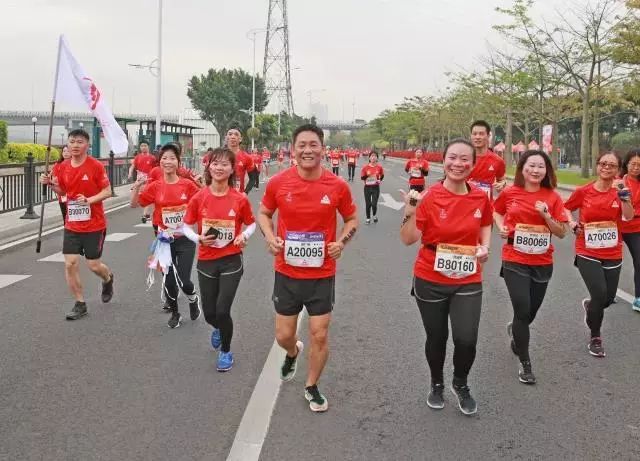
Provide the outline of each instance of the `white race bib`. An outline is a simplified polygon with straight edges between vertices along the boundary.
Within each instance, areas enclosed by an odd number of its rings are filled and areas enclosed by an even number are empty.
[[[410,176],[413,178],[422,178],[422,172],[420,168],[417,168],[415,167],[410,169]]]
[[[513,241],[513,248],[520,252],[527,254],[545,254],[548,250],[550,246],[550,234],[549,229],[543,225],[517,224],[515,230]]]
[[[459,279],[467,277],[476,273],[477,269],[476,247],[472,246],[448,244],[438,244],[434,264],[434,270],[441,273],[447,277],[454,279]]]
[[[179,228],[182,224],[184,215],[186,214],[187,205],[178,205],[180,206],[166,207],[162,207],[162,217],[163,227],[171,229],[175,229]]]
[[[368,176],[365,180],[365,185],[377,185],[378,183],[377,177],[374,175],[372,176]]]
[[[323,266],[325,257],[325,240],[324,233],[320,232],[291,232],[287,231],[285,241],[285,262],[290,265],[296,267],[313,267],[318,268]]]
[[[332,159],[331,162],[332,166],[338,166],[339,164],[339,160],[337,159]]]
[[[349,164],[355,164],[355,160],[356,162],[355,158],[349,158],[348,161]]]
[[[235,239],[235,220],[211,219],[203,218],[202,223],[202,232],[205,236],[213,227],[217,235],[211,246],[218,248],[222,248],[232,243]]]
[[[87,203],[80,203],[73,201],[69,201],[67,207],[67,220],[70,222],[83,222],[91,220],[91,206]]]
[[[491,199],[492,197],[492,188],[491,184],[483,182],[472,182],[473,184],[481,190]]]
[[[591,249],[612,248],[617,246],[618,242],[618,229],[616,223],[612,221],[604,221],[602,222],[596,222],[586,223],[584,226],[584,234],[586,247]]]
[[[137,172],[136,176],[137,180],[142,181],[142,180],[146,180],[148,179],[148,175],[142,171],[136,170]]]

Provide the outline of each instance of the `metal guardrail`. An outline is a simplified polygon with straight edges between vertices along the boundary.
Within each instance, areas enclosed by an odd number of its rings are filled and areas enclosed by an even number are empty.
[[[27,157],[27,162],[20,164],[0,164],[0,214],[26,208],[25,214],[20,218],[27,219],[40,218],[34,211],[34,206],[42,203],[43,193],[39,181],[40,174],[44,172],[44,162],[34,162],[31,152]],[[99,159],[104,165],[108,175],[113,193],[115,187],[132,183],[128,179],[128,171],[133,157],[116,157],[111,153],[109,157]],[[187,157],[182,159],[183,166],[192,169],[197,165],[196,158]],[[49,202],[57,200],[56,194],[47,186],[45,200]]]

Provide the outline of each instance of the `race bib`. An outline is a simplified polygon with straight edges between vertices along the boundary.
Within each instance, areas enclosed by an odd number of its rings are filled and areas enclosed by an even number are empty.
[[[410,176],[413,178],[422,178],[422,170],[421,172],[420,168],[415,168],[415,167],[410,169]]]
[[[434,270],[441,273],[447,277],[454,279],[459,279],[467,277],[476,273],[477,268],[476,247],[472,246],[448,244],[438,244],[434,264]]]
[[[587,248],[596,249],[617,247],[618,241],[618,229],[616,223],[612,221],[605,221],[601,222],[596,222],[586,223],[584,226],[585,243]]]
[[[337,159],[333,159],[331,160],[332,166],[338,166],[339,164],[339,160]]]
[[[91,206],[87,203],[80,203],[73,201],[69,201],[67,207],[67,220],[70,222],[82,222],[89,221],[91,217]]]
[[[473,182],[473,184],[481,190],[491,199],[492,197],[492,188],[491,184],[484,182]]]
[[[377,177],[375,175],[373,176],[368,176],[365,180],[365,185],[377,185],[378,183]]]
[[[143,181],[141,180],[146,180],[148,179],[148,175],[145,173],[141,171],[137,170],[136,176],[137,180]]]
[[[213,234],[216,236],[211,246],[218,248],[222,248],[233,242],[235,238],[235,221],[233,220],[213,219],[203,218],[202,223],[202,232],[204,235],[211,234],[211,229],[214,229]]]
[[[355,158],[349,158],[348,161],[349,164],[355,164]]]
[[[187,205],[178,205],[180,206],[166,207],[162,207],[162,221],[165,228],[176,229],[182,225],[184,215],[186,214]]]
[[[318,268],[323,266],[325,257],[325,242],[324,233],[320,232],[291,232],[287,231],[285,241],[285,262],[290,265],[296,267],[313,267]]]
[[[547,227],[543,225],[539,225],[517,224],[515,230],[513,242],[513,247],[518,251],[527,254],[545,254],[548,250],[550,246],[550,233]]]

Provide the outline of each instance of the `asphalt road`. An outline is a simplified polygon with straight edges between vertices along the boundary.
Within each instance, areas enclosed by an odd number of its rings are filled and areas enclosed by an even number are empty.
[[[484,301],[477,358],[469,379],[480,410],[476,416],[464,417],[447,390],[445,410],[436,413],[425,405],[430,377],[424,356],[424,333],[416,305],[409,294],[416,247],[405,248],[397,237],[402,211],[380,205],[378,224],[362,227],[340,261],[336,287],[336,304],[330,336],[331,358],[319,386],[331,404],[327,414],[311,414],[303,397],[304,372],[281,387],[260,455],[261,460],[297,459],[302,460],[612,459],[640,459],[640,403],[637,397],[640,356],[637,345],[640,318],[623,299],[607,310],[603,330],[607,358],[595,359],[586,352],[587,336],[579,301],[588,293],[574,266],[572,237],[556,243],[555,271],[543,306],[533,327],[531,354],[538,385],[526,387],[517,381],[517,361],[509,350],[505,327],[512,313],[505,285],[498,275],[500,240],[494,235],[492,256],[485,268]],[[109,232],[124,240],[106,243],[104,261],[114,269],[116,296],[106,306],[99,301],[99,281],[84,268],[82,272],[90,315],[76,322],[65,322],[63,313],[71,307],[60,262],[37,260],[61,251],[61,232],[45,237],[42,254],[36,256],[33,243],[7,249],[0,256],[0,460],[195,460],[226,459],[273,342],[272,262],[258,233],[245,252],[245,272],[232,312],[236,328],[232,346],[237,364],[226,374],[215,372],[215,355],[209,344],[210,327],[202,319],[191,323],[185,301],[181,300],[186,319],[180,329],[168,330],[159,298],[159,281],[149,293],[145,288],[147,247],[153,235],[150,228],[136,227],[140,211],[125,209],[108,214]],[[400,199],[397,190],[406,184],[400,165],[389,161],[382,191]],[[619,287],[632,295],[632,270],[627,260]],[[362,184],[358,180],[352,187],[363,215]],[[262,190],[250,196],[256,210]],[[451,356],[445,368],[445,379],[451,379]],[[30,275],[12,284],[10,275]],[[248,414],[246,420],[257,420],[259,415]],[[307,368],[303,357],[300,370]]]

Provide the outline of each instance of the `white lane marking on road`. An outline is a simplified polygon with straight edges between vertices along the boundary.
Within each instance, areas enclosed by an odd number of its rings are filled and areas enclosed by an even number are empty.
[[[27,242],[37,239],[38,234],[36,233],[20,239],[0,246],[0,251],[2,251]],[[64,229],[64,226],[60,226],[47,230],[48,231],[43,231],[42,235],[43,237],[54,233]],[[112,212],[117,211],[121,209],[131,207],[128,203],[110,209],[105,211],[105,214],[108,214]]]
[[[384,193],[380,194],[383,201],[379,204],[390,208],[391,208],[397,211],[401,209],[405,206],[403,202],[399,202],[392,197],[391,194],[387,193]]]
[[[632,305],[635,299],[632,295],[620,289],[618,289],[617,292],[617,296],[618,296]]]
[[[139,228],[148,228],[152,227],[152,222],[150,221],[145,222],[147,223],[140,223],[135,225],[134,227]]]
[[[279,376],[279,371],[286,352],[274,341],[244,413],[226,461],[258,461],[264,441],[267,435],[272,414],[281,388],[282,382]],[[297,328],[299,332],[301,322],[305,314],[299,314]],[[298,373],[300,373],[300,366],[298,362]]]
[[[111,233],[106,236],[105,241],[106,242],[119,242],[134,236],[138,234],[136,233]]]
[[[51,255],[40,259],[37,261],[42,262],[63,262],[65,261],[64,256],[62,252],[58,252],[56,253]]]
[[[4,274],[0,274],[0,288],[3,288],[30,277],[32,276],[30,275],[20,275]]]

